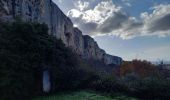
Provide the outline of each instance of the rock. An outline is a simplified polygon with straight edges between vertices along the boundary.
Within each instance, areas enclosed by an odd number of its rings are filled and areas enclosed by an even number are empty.
[[[74,28],[74,42],[75,46],[74,49],[77,54],[81,57],[83,57],[84,53],[84,39],[82,33],[78,28]]]
[[[104,59],[104,63],[108,65],[112,64],[117,65],[121,65],[123,61],[121,57],[114,56],[107,54],[105,54]]]
[[[95,52],[97,44],[94,40],[94,39],[87,35],[85,35],[84,37],[83,35],[84,41],[84,58],[89,59],[97,59],[96,56],[96,50]]]
[[[98,59],[98,60],[104,62],[104,57],[106,53],[102,48],[101,50],[98,46],[96,50],[96,55]]]
[[[66,46],[73,48],[75,48],[74,35],[74,29],[72,21],[62,12],[56,4],[52,2],[52,15],[51,13],[52,19],[52,26],[51,31],[52,29],[51,33],[57,38],[62,40]]]

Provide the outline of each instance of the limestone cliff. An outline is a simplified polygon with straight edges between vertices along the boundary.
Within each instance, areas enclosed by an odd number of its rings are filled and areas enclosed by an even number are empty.
[[[121,57],[114,56],[107,54],[105,54],[104,57],[104,63],[108,65],[110,64],[119,65],[121,64],[123,60],[122,59]]]
[[[0,19],[4,20],[9,21],[13,20],[14,18],[19,16],[20,17],[25,21],[31,21],[41,23],[46,23],[48,26],[49,30],[49,34],[54,36],[59,39],[61,39],[66,46],[72,48],[72,50],[80,56],[85,59],[93,59],[101,61],[105,63],[106,64],[111,64],[120,65],[122,61],[123,60],[119,57],[106,54],[104,50],[100,49],[96,41],[94,41],[94,39],[87,35],[83,36],[81,31],[77,28],[74,28],[73,25],[72,21],[68,18],[52,0],[0,0]]]
[[[88,59],[93,59],[103,61],[105,53],[105,51],[99,48],[97,43],[98,42],[94,41],[94,39],[87,35],[85,35],[84,37],[83,35],[84,41],[84,57]]]
[[[81,57],[85,56],[84,55],[84,39],[82,33],[78,28],[74,28],[74,41],[75,47],[73,48],[77,54]]]

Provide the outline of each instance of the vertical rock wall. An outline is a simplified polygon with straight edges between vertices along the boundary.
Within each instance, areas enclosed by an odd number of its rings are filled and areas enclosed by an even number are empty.
[[[74,28],[74,45],[75,43],[74,51],[81,57],[83,57],[84,53],[84,39],[82,33],[78,28]]]
[[[74,48],[75,44],[74,43],[74,30],[72,21],[60,10],[56,4],[52,2],[52,15],[51,13],[52,19],[52,24],[51,22],[52,26],[52,27],[51,31],[52,29],[52,34],[58,38],[59,39],[63,40],[64,44],[69,47]]]
[[[123,60],[119,57],[113,56],[106,54],[104,50],[100,49],[96,41],[94,41],[94,39],[87,35],[83,36],[81,31],[77,28],[74,28],[73,25],[72,21],[68,18],[52,0],[0,0],[0,19],[9,21],[12,20],[17,17],[21,17],[24,21],[32,22],[36,22],[43,23],[47,24],[49,29],[49,33],[59,39],[61,39],[66,46],[72,48],[73,52],[74,51],[80,56],[85,59],[93,59],[101,61],[105,63],[106,64],[111,64],[120,65],[122,61]]]
[[[94,39],[87,35],[85,35],[84,37],[83,35],[84,41],[84,57],[88,59],[97,59],[96,56],[96,48],[97,44],[94,40]]]

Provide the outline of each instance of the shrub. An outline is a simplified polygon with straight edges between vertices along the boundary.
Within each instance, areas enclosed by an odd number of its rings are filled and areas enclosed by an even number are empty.
[[[127,87],[123,84],[125,83],[123,83],[119,80],[114,78],[115,77],[105,76],[107,77],[103,77],[97,80],[92,82],[89,86],[91,89],[102,92],[109,93],[125,93],[127,91]]]
[[[133,84],[133,91],[131,91],[133,95],[134,95],[140,98],[149,99],[159,99],[168,100],[170,97],[170,82],[167,80],[155,78],[148,78],[144,79],[140,81],[137,82],[137,84]]]
[[[5,23],[1,22],[0,25],[0,96],[0,100],[22,100],[29,99],[31,96],[39,94],[42,92],[42,73],[44,69],[49,70],[51,78],[52,88],[53,92],[60,89],[66,89],[75,88],[79,82],[79,78],[80,74],[79,69],[77,58],[73,52],[69,49],[65,47],[61,40],[58,40],[52,36],[48,35],[48,29],[45,24],[31,23],[19,22],[17,21],[12,23]]]
[[[156,66],[155,66],[149,62],[144,60],[145,61],[138,60],[134,60],[132,61],[127,61],[123,62],[123,63],[120,67],[120,74],[122,77],[128,75],[126,74],[134,73],[140,77],[143,78],[148,77],[153,75],[157,75],[159,76],[157,71]]]

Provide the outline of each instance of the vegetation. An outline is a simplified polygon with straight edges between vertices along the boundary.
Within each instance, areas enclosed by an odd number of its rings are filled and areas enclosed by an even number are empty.
[[[63,89],[74,88],[78,84],[80,71],[79,71],[76,57],[70,50],[66,48],[62,42],[47,34],[49,30],[45,24],[31,23],[26,23],[18,21],[11,23],[5,23],[1,22],[0,27],[0,95],[1,93],[0,99],[3,100],[15,100],[13,99],[19,100],[19,99],[23,100],[23,98],[28,98],[34,95],[41,94],[42,90],[42,71],[46,69],[50,71],[50,74],[52,82],[52,91]]]
[[[61,93],[56,94],[58,95],[49,96],[43,97],[45,96],[39,97],[38,97],[32,100],[137,100],[137,99],[130,97],[122,95],[116,95],[112,96],[106,95],[102,95],[98,93],[91,91],[79,91],[77,92],[71,92],[65,93],[67,92]]]
[[[155,74],[157,74],[157,70],[154,65],[149,62],[144,60],[145,61],[138,60],[135,60],[131,61],[125,61],[120,67],[120,76],[125,76],[130,73],[134,73],[135,74],[142,78],[142,77],[146,77],[151,76]]]
[[[109,97],[102,96],[95,93],[87,92],[74,92],[76,93],[66,95],[60,94],[50,97],[51,100],[54,98],[63,99],[67,99],[68,97],[72,99],[77,98],[80,100],[86,97],[93,100],[98,99],[106,100],[115,99],[115,95],[116,94],[128,95],[134,97],[142,99],[163,99],[167,100],[170,99],[170,80],[166,77],[162,77],[162,71],[160,75],[160,70],[149,62],[145,61],[136,60],[129,62],[125,62],[120,66],[113,70],[112,66],[107,66],[97,61],[86,61],[81,59],[73,53],[70,49],[66,48],[62,41],[57,39],[52,36],[48,35],[48,29],[45,24],[31,23],[25,23],[21,21],[17,21],[12,23],[8,23],[0,22],[0,100],[26,100],[32,98],[33,96],[44,95],[42,88],[42,74],[44,70],[48,70],[50,73],[50,78],[52,86],[51,94],[59,92],[83,89],[93,90],[101,93],[109,95]],[[116,98],[120,98],[123,99],[128,97],[119,95]],[[46,96],[42,98],[46,100]]]
[[[121,65],[123,66],[120,66],[120,77],[109,76],[101,77],[97,80],[90,82],[89,87],[90,89],[104,93],[114,94],[117,93],[124,94],[136,97],[142,99],[147,99],[152,100],[159,99],[168,100],[170,97],[170,80],[168,79],[163,78],[159,73],[160,73],[157,67],[146,61],[135,60],[131,62],[126,62]],[[123,72],[127,72],[122,75],[121,71],[123,70]]]

